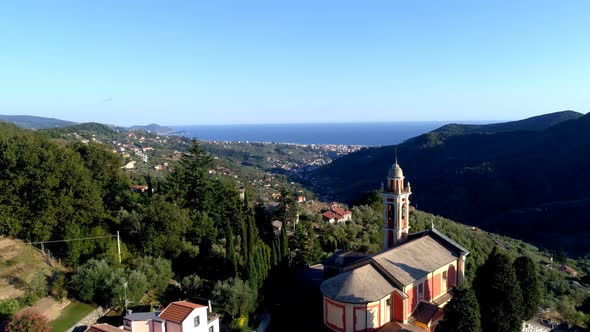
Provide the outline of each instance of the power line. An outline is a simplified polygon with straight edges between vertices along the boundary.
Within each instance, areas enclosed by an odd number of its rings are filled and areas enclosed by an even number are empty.
[[[82,238],[67,239],[57,240],[47,241],[33,242],[29,242],[29,244],[39,244],[54,243],[65,242],[80,241],[93,239],[110,238],[117,237],[117,235],[109,235],[107,236],[90,237]]]

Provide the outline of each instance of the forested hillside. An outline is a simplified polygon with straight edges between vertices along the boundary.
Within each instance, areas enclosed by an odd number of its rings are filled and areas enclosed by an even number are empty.
[[[195,143],[175,166],[175,170],[155,187],[143,193],[132,193],[130,177],[122,171],[122,158],[102,143],[86,143],[57,144],[40,133],[19,129],[13,125],[0,123],[0,184],[3,189],[0,193],[0,235],[36,242],[91,238],[90,240],[49,243],[44,246],[69,267],[79,271],[71,278],[71,293],[81,300],[122,308],[121,279],[128,274],[130,298],[137,303],[156,300],[152,297],[145,298],[148,289],[154,289],[160,301],[182,297],[211,298],[230,324],[234,318],[247,317],[257,306],[258,294],[271,268],[283,263],[289,251],[285,232],[276,236],[259,233],[256,216],[267,217],[263,214],[254,214],[255,203],[247,197],[240,199],[237,181],[208,174],[214,160]],[[181,293],[177,289],[167,290],[166,275],[191,285],[192,293]],[[119,264],[114,236],[118,230],[121,234],[123,262]],[[164,281],[154,284],[150,272],[163,276]],[[158,272],[153,272],[140,266],[154,266]]]
[[[23,115],[0,115],[0,121],[12,123],[22,128],[31,129],[36,129],[55,128],[60,127],[71,126],[75,124],[75,122],[68,121],[51,118],[33,116]]]
[[[241,200],[236,178],[212,174],[216,161],[195,142],[173,166],[174,170],[156,184],[146,177],[149,189],[144,193],[131,192],[131,178],[120,168],[124,161],[105,144],[54,141],[46,134],[19,129],[13,125],[0,123],[0,184],[6,190],[0,191],[0,235],[31,241],[58,241],[64,239],[93,238],[88,240],[45,244],[72,272],[67,281],[69,295],[83,301],[123,309],[123,283],[128,282],[127,298],[137,304],[159,304],[180,298],[197,300],[212,299],[215,310],[223,314],[225,323],[237,331],[253,324],[247,321],[257,309],[270,308],[279,324],[296,301],[288,301],[290,293],[297,290],[297,282],[290,269],[319,262],[337,249],[345,249],[365,253],[375,253],[381,249],[382,207],[378,196],[373,193],[365,204],[352,207],[353,221],[338,226],[317,222],[319,217],[295,202],[294,193],[284,189],[276,207],[269,209],[248,192]],[[436,216],[434,225],[471,251],[467,264],[467,276],[470,281],[493,247],[500,247],[512,257],[526,255],[537,261],[548,261],[551,255],[525,243],[461,225]],[[587,317],[578,309],[588,292],[567,281],[566,275],[557,271],[555,266],[540,271],[546,290],[543,307],[559,311],[567,320],[583,322]],[[411,211],[412,230],[417,231],[429,227],[433,216],[419,211]],[[577,269],[584,279],[590,270],[587,261],[562,258],[563,262]],[[90,135],[111,134],[116,132],[98,125],[87,125],[75,130],[88,129]],[[123,261],[119,264],[114,236],[118,230],[121,234]],[[281,231],[274,234],[269,221],[279,219],[285,224]],[[301,214],[299,224],[287,223],[297,214]],[[26,299],[19,298],[9,303],[28,303]],[[0,310],[7,303],[0,301]],[[286,235],[288,226],[293,234]],[[178,283],[168,283],[171,277]]]
[[[525,242],[464,225],[445,218],[411,208],[409,222],[412,232],[417,232],[431,227],[431,225],[463,246],[470,252],[466,261],[466,282],[470,287],[478,271],[494,248],[506,255],[512,260],[522,256],[530,258],[534,262],[542,290],[540,306],[545,310],[548,317],[560,317],[571,322],[583,325],[590,319],[590,307],[586,307],[584,303],[590,303],[590,261],[584,259],[570,260],[562,254],[557,256],[552,252],[542,250]],[[381,230],[383,222],[383,210],[381,198],[377,193],[371,192],[363,203],[353,207],[353,221],[339,224],[322,223],[316,226],[311,222],[302,222],[298,224],[290,243],[290,247],[298,250],[301,262],[315,263],[328,256],[338,249],[350,250],[360,254],[375,254],[382,250],[383,236]],[[281,319],[289,321],[289,313],[306,303],[306,298],[289,303],[281,302],[288,307],[279,312]],[[289,281],[293,283],[284,286],[288,299],[297,298],[302,287],[295,281]],[[558,270],[563,263],[578,271],[578,279]],[[299,324],[299,330],[309,327]],[[323,317],[317,317],[320,323]]]
[[[567,250],[571,254],[584,255],[590,251],[590,223],[587,217],[590,212],[590,178],[586,175],[590,164],[590,114],[577,118],[576,112],[552,114],[502,126],[462,127],[452,130],[448,127],[417,137],[397,146],[366,149],[344,157],[306,175],[302,181],[312,186],[320,195],[346,201],[354,201],[361,193],[378,188],[392,162],[397,148],[399,160],[414,190],[413,204],[423,210],[430,211],[468,224],[480,226],[532,242],[548,248]],[[508,131],[497,131],[500,127],[512,129]]]

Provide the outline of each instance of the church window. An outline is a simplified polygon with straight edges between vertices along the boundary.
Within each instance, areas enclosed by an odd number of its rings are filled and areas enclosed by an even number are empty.
[[[196,316],[194,319],[194,327],[196,327],[200,325],[200,316]]]
[[[423,300],[424,296],[424,283],[420,283],[419,285],[418,283],[418,300]]]
[[[447,288],[448,280],[448,273],[447,271],[443,271],[442,276],[442,278],[441,287],[444,292]]]

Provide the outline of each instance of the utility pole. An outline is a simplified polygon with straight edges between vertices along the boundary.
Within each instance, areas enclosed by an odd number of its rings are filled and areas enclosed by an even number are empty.
[[[127,293],[127,289],[128,285],[127,281],[125,282],[124,283],[124,299],[125,313],[127,316],[128,312],[128,306]]]

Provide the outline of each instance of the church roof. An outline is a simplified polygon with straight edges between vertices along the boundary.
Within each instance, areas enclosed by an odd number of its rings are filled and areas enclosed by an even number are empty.
[[[367,264],[358,268],[345,272],[323,282],[320,287],[323,293],[327,296],[335,300],[351,303],[363,303],[376,301],[382,299],[384,294],[388,294],[393,292],[395,287],[382,276],[380,272],[371,264]]]
[[[430,236],[424,236],[414,240],[405,243],[376,255],[372,259],[403,286],[409,285],[416,280],[420,279],[433,271],[458,259],[459,255],[442,244],[433,236],[429,233]]]
[[[388,173],[388,177],[391,178],[404,178],[403,171],[400,166],[396,161],[391,167]]]
[[[327,296],[335,300],[351,303],[365,303],[375,301],[382,298],[396,289],[400,291],[406,286],[434,271],[456,260],[461,256],[469,254],[467,250],[435,229],[430,229],[425,231],[410,234],[407,241],[393,248],[383,251],[364,260],[352,264],[364,264],[359,267],[326,280],[321,285],[322,292]]]

